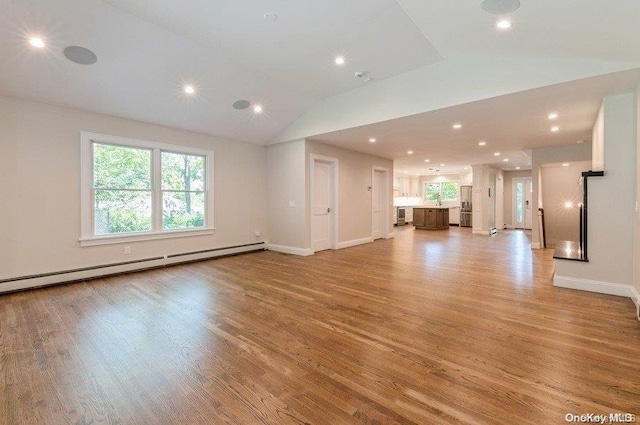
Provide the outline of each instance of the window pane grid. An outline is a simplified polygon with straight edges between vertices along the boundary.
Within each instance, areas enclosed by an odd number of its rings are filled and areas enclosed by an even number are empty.
[[[90,190],[93,207],[93,234],[97,236],[128,233],[157,232],[204,227],[206,223],[207,185],[207,155],[190,154],[163,150],[159,148],[149,148],[97,142],[91,142],[92,179]]]

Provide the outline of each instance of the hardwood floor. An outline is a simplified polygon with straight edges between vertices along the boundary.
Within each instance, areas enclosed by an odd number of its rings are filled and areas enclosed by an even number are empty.
[[[415,231],[408,226],[397,231],[397,238],[337,251],[327,251],[305,258],[266,251],[91,281],[0,296],[0,424],[272,424],[451,424],[563,424],[566,414],[625,412],[640,415],[640,326],[631,300],[552,287],[552,250],[530,250],[527,233],[509,230],[492,237],[471,235],[469,228],[452,228],[448,231]]]

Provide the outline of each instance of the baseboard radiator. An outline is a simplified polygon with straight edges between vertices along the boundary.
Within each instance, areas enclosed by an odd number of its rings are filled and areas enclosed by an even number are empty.
[[[0,293],[6,293],[42,287],[51,285],[62,284],[99,278],[108,276],[162,267],[183,263],[203,260],[264,250],[268,247],[264,242],[216,248],[182,253],[169,254],[162,256],[157,256],[123,262],[111,263],[53,272],[22,276],[4,279],[0,279]]]

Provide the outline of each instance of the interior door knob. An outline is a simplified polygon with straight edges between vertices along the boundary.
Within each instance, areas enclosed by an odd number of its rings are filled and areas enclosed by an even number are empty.
[[[328,214],[329,212],[330,214],[331,210],[328,206],[327,211]]]

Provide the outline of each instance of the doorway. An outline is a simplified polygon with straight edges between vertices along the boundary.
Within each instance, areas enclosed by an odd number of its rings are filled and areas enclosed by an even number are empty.
[[[532,179],[530,178],[517,178],[513,180],[513,222],[515,228],[526,229],[532,229]]]
[[[336,200],[337,186],[337,168],[338,164],[337,159],[311,154],[311,161],[310,185],[311,189],[311,243],[313,252],[317,252],[329,249],[336,249],[337,234],[336,216],[337,218],[337,204]]]
[[[389,207],[388,197],[389,187],[389,169],[374,166],[372,170],[372,240],[387,238],[388,229]]]

